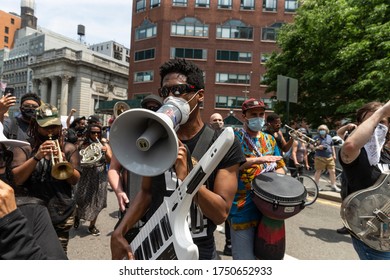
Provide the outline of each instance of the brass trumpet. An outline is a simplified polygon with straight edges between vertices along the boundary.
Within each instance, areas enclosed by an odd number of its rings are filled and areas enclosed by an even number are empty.
[[[51,159],[52,165],[51,176],[56,179],[59,180],[65,180],[69,178],[73,175],[73,167],[70,163],[63,159],[62,152],[59,143],[58,139],[52,141],[55,143],[55,148],[58,152],[58,154],[54,156],[54,151],[52,148],[51,151]],[[51,135],[50,135],[49,136],[50,141],[52,137]]]
[[[289,129],[289,134],[292,138],[305,144],[310,144],[314,146],[317,146],[318,144],[319,143],[315,140],[300,132],[299,131],[292,128],[287,125],[284,126],[288,129]]]

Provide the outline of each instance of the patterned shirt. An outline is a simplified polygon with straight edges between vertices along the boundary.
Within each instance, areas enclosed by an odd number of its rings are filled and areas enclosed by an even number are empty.
[[[259,212],[251,198],[251,182],[255,177],[264,172],[271,172],[278,168],[282,168],[286,165],[283,160],[279,160],[276,165],[255,164],[239,172],[238,187],[228,219],[235,230],[244,229],[256,226],[262,214]],[[252,138],[242,129],[235,130],[235,135],[238,139],[241,145],[242,150],[247,158],[269,155],[280,156],[281,154],[274,137],[268,133],[259,132],[256,137]]]

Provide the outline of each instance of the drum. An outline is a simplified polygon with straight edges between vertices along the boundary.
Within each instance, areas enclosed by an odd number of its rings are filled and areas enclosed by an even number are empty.
[[[259,174],[252,182],[252,199],[261,213],[273,219],[279,220],[283,220],[298,214],[306,205],[307,192],[303,184],[296,179],[288,175],[285,175],[273,172]]]

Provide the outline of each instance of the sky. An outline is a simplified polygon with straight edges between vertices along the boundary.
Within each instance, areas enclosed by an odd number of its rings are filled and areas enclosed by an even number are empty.
[[[113,40],[129,48],[130,44],[131,21],[132,9],[132,0],[39,0],[35,0],[35,15],[38,19],[37,23],[40,27],[45,28],[75,40],[79,39],[77,32],[77,26],[80,24],[85,26],[85,35],[83,39],[86,44],[89,45]],[[0,10],[7,12],[14,12],[20,15],[20,8],[21,0],[0,0]]]

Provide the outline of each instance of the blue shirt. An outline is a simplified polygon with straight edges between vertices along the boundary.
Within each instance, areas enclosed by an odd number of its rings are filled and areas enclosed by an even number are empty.
[[[318,136],[314,137],[314,140],[316,140],[318,144],[324,146],[324,149],[322,150],[317,149],[315,152],[315,156],[328,158],[333,156],[333,151],[332,147],[333,145],[333,141],[331,136],[327,134],[325,137]]]

